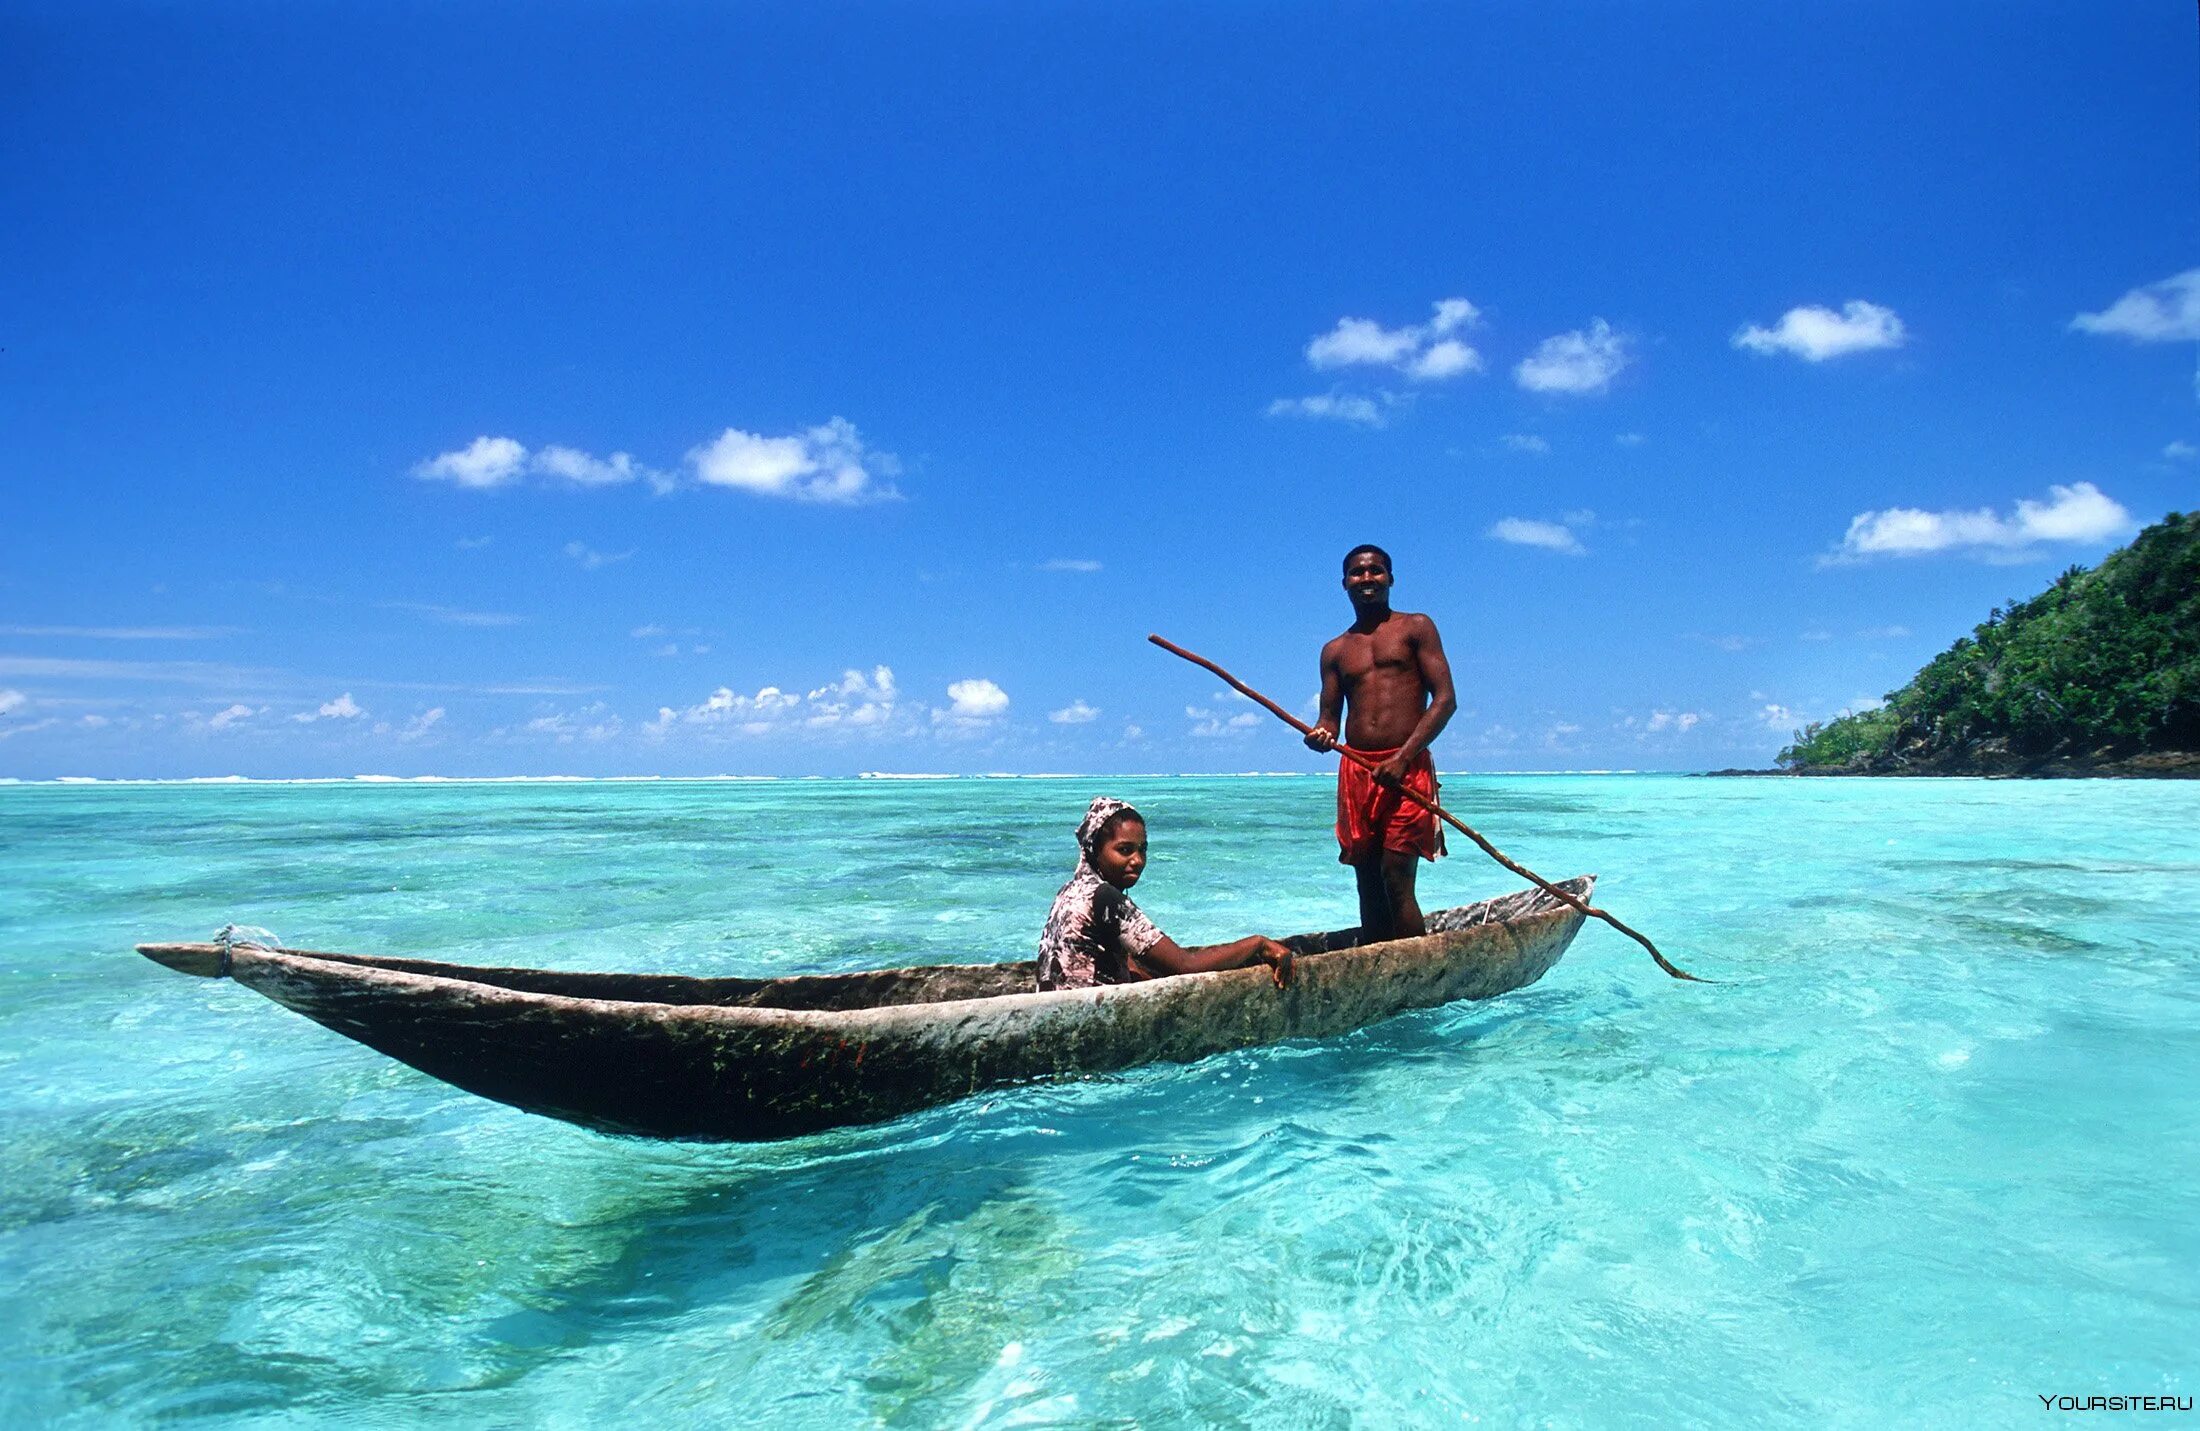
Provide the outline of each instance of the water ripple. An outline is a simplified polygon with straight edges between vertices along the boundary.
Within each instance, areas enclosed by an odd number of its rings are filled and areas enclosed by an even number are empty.
[[[10,1424],[327,1421],[367,1424],[1244,1425],[2001,1422],[2027,1413],[2034,1390],[2184,1390],[2200,1321],[2198,1147],[2200,788],[2106,784],[1755,782],[1575,778],[1446,782],[1476,823],[1548,873],[1602,868],[1601,899],[1723,986],[1671,985],[1619,937],[1592,925],[1548,981],[1500,1002],[1417,1013],[1353,1035],[990,1095],[889,1124],[748,1149],[606,1139],[459,1095],[228,985],[182,980],[126,954],[129,943],[251,921],[302,944],[490,962],[746,974],[1021,956],[1065,867],[1082,786],[1058,782],[829,785],[0,790],[0,1068],[0,1412]],[[1109,781],[1147,810],[1156,845],[1145,905],[1186,939],[1323,927],[1352,917],[1317,781]],[[1423,876],[1434,900],[1499,889],[1497,871],[1457,858]]]

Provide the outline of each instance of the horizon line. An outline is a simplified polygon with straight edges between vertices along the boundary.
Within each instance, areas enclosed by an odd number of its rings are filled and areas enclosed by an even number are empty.
[[[1014,780],[1330,779],[1332,771],[1241,771],[1055,772],[912,772],[864,771],[851,775],[776,775],[748,774],[672,775],[399,775],[366,773],[343,776],[256,777],[240,775],[169,777],[64,776],[40,778],[0,776],[0,787],[39,788],[53,787],[299,785],[396,786],[453,784],[740,783],[1004,781]],[[1561,776],[1703,775],[1704,769],[1582,768],[1437,771],[1446,778]]]

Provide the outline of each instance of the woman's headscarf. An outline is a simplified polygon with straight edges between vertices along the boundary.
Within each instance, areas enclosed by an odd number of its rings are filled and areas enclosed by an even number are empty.
[[[1076,836],[1080,851],[1080,865],[1089,863],[1103,832],[1112,821],[1125,814],[1144,823],[1141,815],[1128,803],[1109,797],[1101,796],[1094,798],[1077,830]]]

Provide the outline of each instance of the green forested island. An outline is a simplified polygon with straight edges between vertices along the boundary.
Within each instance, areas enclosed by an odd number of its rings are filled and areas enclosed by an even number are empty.
[[[1805,726],[1777,759],[1782,768],[1796,774],[2200,775],[2200,515],[2171,514],[2090,570],[2072,566],[2036,597],[1993,611],[1985,622],[1931,661],[1879,708]]]

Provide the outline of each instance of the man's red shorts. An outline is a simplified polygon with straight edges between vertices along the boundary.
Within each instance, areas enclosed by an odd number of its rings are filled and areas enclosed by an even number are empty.
[[[1357,865],[1377,857],[1383,851],[1407,852],[1432,860],[1445,852],[1441,828],[1433,813],[1377,783],[1370,772],[1352,761],[1342,761],[1339,768],[1336,829],[1341,863]],[[1404,781],[1405,787],[1434,802],[1439,789],[1430,755],[1425,749],[1409,764]],[[1397,752],[1368,750],[1359,752],[1379,764]]]

